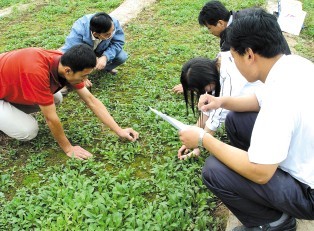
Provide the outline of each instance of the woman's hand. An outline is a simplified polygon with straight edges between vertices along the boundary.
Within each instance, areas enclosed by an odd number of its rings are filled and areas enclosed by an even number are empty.
[[[198,157],[200,154],[200,149],[198,148],[196,148],[192,151],[188,150],[185,145],[181,145],[183,146],[178,150],[178,157],[180,160],[184,160],[192,157]]]
[[[183,93],[183,89],[182,84],[177,84],[179,85],[174,86],[172,89],[173,92],[179,94]]]

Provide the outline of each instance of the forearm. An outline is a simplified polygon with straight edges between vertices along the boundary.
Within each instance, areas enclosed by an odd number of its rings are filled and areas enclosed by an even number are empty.
[[[251,95],[247,96],[240,96],[236,97],[228,96],[220,97],[221,105],[222,108],[232,111],[238,112],[257,111],[255,112],[259,111],[259,105],[255,95]]]
[[[40,104],[40,108],[44,116],[48,126],[50,129],[53,136],[61,148],[65,153],[67,153],[71,150],[72,146],[65,134],[61,123],[59,118],[56,112],[56,109],[54,104],[47,106],[41,106]]]
[[[106,57],[108,61],[112,61],[121,51],[123,48],[123,46],[122,45],[118,43],[114,43],[107,47],[105,51],[103,52],[103,56],[105,56]]]
[[[94,113],[101,121],[101,122],[107,126],[118,135],[121,133],[122,129],[115,121],[101,101],[100,102],[97,98],[93,97],[92,99],[92,103],[91,104],[87,104],[89,107]]]
[[[272,169],[276,169],[276,165],[266,165],[256,164],[249,161],[247,152],[222,142],[211,135],[205,133],[203,140],[203,144],[206,149],[219,160],[231,169],[239,174],[244,177],[256,183],[261,184],[265,183],[271,178],[272,174],[271,175]]]
[[[216,131],[209,129],[206,125],[204,128],[204,131],[208,133],[213,136],[214,136],[215,132]]]
[[[67,153],[71,150],[72,146],[68,139],[67,138],[64,132],[64,130],[60,121],[59,118],[47,118],[46,116],[46,121],[49,128],[54,138],[57,142],[62,150],[66,153]]]

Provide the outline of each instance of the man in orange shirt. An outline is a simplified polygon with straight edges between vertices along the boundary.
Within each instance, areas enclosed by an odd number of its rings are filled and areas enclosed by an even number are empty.
[[[85,159],[93,155],[79,146],[72,146],[65,134],[61,123],[56,111],[56,104],[61,103],[62,99],[62,95],[59,91],[62,87],[66,86],[74,88],[80,97],[102,122],[115,132],[119,137],[134,141],[138,138],[138,133],[131,128],[122,129],[111,116],[102,102],[93,96],[84,85],[84,81],[92,71],[96,65],[96,56],[91,48],[86,45],[78,45],[73,47],[63,54],[58,51],[45,50],[38,48],[27,48],[0,54],[0,130],[11,137],[20,140],[30,140],[36,137],[38,130],[38,126],[37,122],[29,113],[41,110],[51,131],[52,134],[64,152],[69,156],[73,156],[79,159]]]

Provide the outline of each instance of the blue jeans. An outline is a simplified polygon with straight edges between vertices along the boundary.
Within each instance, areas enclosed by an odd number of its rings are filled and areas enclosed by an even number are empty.
[[[127,53],[123,50],[121,50],[121,51],[112,61],[108,62],[105,68],[105,71],[110,71],[120,65],[124,63],[128,58],[128,57]]]

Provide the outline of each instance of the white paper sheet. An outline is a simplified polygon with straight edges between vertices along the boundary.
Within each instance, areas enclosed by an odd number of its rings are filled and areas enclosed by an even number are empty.
[[[299,35],[303,25],[306,14],[306,12],[302,10],[302,4],[300,1],[294,0],[281,0],[281,4],[278,22],[281,28],[281,30],[294,35]]]
[[[159,116],[166,121],[176,128],[176,129],[181,130],[188,126],[188,125],[185,124],[169,116],[154,109],[150,107],[149,107],[151,111],[152,111],[157,115]]]

